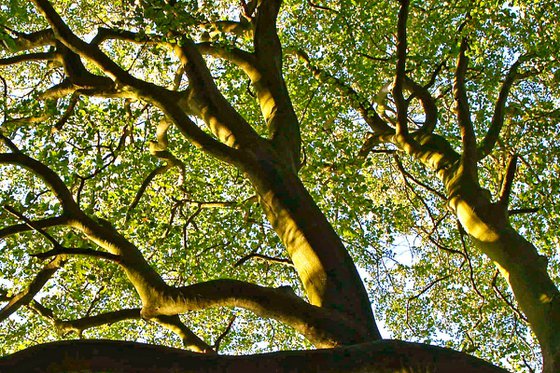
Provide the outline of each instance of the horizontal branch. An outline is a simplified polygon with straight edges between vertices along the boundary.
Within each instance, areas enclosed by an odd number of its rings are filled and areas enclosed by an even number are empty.
[[[117,263],[121,262],[121,257],[107,252],[104,252],[86,248],[64,247],[57,247],[53,249],[46,252],[32,254],[29,256],[35,257],[39,259],[44,259],[55,256],[60,255],[78,255],[97,258],[106,259]]]
[[[4,66],[11,65],[23,62],[38,61],[51,61],[55,59],[56,55],[54,52],[40,52],[36,53],[23,54],[19,55],[0,59],[0,66]]]
[[[38,345],[13,354],[0,359],[0,370],[18,372],[40,369],[53,372],[74,371],[101,371],[105,372],[166,373],[173,371],[189,372],[276,372],[289,371],[295,373],[302,372],[401,372],[424,371],[451,372],[502,373],[506,371],[482,360],[464,353],[445,348],[416,343],[391,340],[384,340],[339,348],[308,351],[287,351],[255,355],[237,356],[223,356],[198,354],[168,347],[131,342],[103,340],[69,340]]]
[[[178,288],[168,288],[157,303],[145,304],[142,312],[145,317],[149,318],[162,314],[174,315],[193,310],[221,307],[240,307],[251,311],[264,318],[272,318],[291,326],[317,346],[330,347],[337,345],[354,343],[365,338],[360,332],[363,328],[341,314],[335,311],[311,305],[298,297],[292,292],[288,292],[281,288],[270,288],[236,280],[220,279]]]
[[[58,217],[53,217],[37,220],[32,221],[32,226],[37,228],[42,229],[55,226],[64,225],[68,222],[68,218],[65,216],[56,216]],[[17,224],[13,225],[0,229],[0,238],[4,238],[14,234],[20,233],[32,230],[31,226],[27,224],[23,223],[24,224]]]

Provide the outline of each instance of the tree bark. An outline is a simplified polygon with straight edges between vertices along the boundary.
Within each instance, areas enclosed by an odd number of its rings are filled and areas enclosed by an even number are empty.
[[[318,207],[295,172],[291,167],[278,160],[272,147],[264,143],[254,147],[249,161],[245,162],[244,169],[258,194],[260,202],[268,219],[284,244],[302,282],[306,293],[311,304],[335,310],[352,319],[357,323],[363,325],[367,341],[381,338],[374,319],[369,298],[352,259],[337,234]]]
[[[477,358],[453,350],[432,346],[392,340],[387,340],[344,347],[340,348],[308,351],[287,351],[264,354],[241,356],[221,356],[193,353],[173,348],[130,342],[103,340],[75,340],[56,342],[34,346],[0,359],[0,373],[17,372],[51,373],[73,371],[103,372],[168,373],[173,372],[192,373],[213,372],[291,372],[295,373],[328,372],[382,372],[387,373],[426,372],[451,373],[464,372],[487,373],[502,373],[506,371]]]

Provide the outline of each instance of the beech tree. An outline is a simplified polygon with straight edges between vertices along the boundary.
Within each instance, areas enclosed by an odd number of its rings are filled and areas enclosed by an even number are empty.
[[[502,369],[553,372],[560,370],[560,308],[557,224],[558,169],[560,10],[556,2],[412,2],[405,0],[375,3],[342,0],[321,4],[310,1],[97,1],[35,0],[0,5],[0,79],[2,83],[0,254],[1,371],[310,371],[463,371],[498,372]],[[263,355],[259,352],[300,349]]]

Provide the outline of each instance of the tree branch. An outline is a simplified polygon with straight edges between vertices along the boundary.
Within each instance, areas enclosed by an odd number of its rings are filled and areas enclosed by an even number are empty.
[[[503,211],[507,211],[508,206],[512,187],[515,174],[517,166],[517,162],[518,156],[514,154],[509,159],[506,170],[500,193],[500,196],[497,204]]]
[[[0,238],[7,237],[11,235],[28,231],[34,229],[42,229],[55,226],[64,225],[68,224],[68,217],[64,216],[57,216],[34,221],[31,221],[31,225],[26,223],[22,224],[17,224],[0,229]]]
[[[385,340],[338,348],[307,351],[288,351],[246,356],[212,356],[198,354],[168,347],[131,342],[103,340],[70,340],[37,345],[5,357],[0,358],[0,370],[16,372],[33,371],[38,367],[45,370],[64,371],[101,371],[106,372],[165,373],[174,371],[205,372],[223,371],[228,372],[276,372],[288,370],[295,373],[328,371],[344,373],[361,371],[368,372],[399,372],[425,370],[448,372],[507,373],[507,371],[470,355],[449,349],[423,344],[391,340]]]
[[[170,288],[165,291],[165,295],[160,302],[145,306],[142,311],[144,317],[150,318],[163,314],[175,315],[188,311],[219,307],[239,307],[249,310],[262,317],[275,319],[289,325],[302,334],[318,347],[334,346],[340,344],[349,344],[364,338],[361,334],[362,327],[338,312],[311,305],[295,295],[277,288],[269,288],[237,280],[220,279],[191,285],[179,288]]]
[[[397,115],[396,132],[397,136],[401,136],[406,137],[408,134],[408,104],[404,97],[403,93],[406,75],[407,38],[407,33],[406,28],[407,24],[409,1],[407,0],[400,0],[400,4],[401,4],[398,15],[397,34],[397,57],[396,72],[392,92],[394,98],[397,111]]]
[[[208,354],[216,354],[217,350],[216,351],[188,328],[180,319],[178,315],[169,316],[161,315],[152,319],[162,326],[173,332],[180,337],[184,346],[188,350]]]
[[[22,306],[29,304],[33,298],[42,288],[46,283],[56,272],[60,268],[64,265],[65,261],[64,256],[57,256],[40,270],[27,288],[11,298],[7,305],[0,310],[0,322],[2,322],[15,312]]]
[[[517,70],[522,63],[531,56],[527,55],[519,58],[510,68],[502,84],[495,106],[491,123],[485,136],[478,150],[478,160],[482,159],[491,153],[498,139],[504,123],[505,106],[510,90],[518,76]]]
[[[81,211],[75,202],[71,193],[64,183],[57,174],[44,164],[19,152],[17,153],[0,153],[0,164],[11,164],[20,166],[30,171],[42,179],[53,192],[61,204],[66,214],[67,213],[76,213]]]
[[[36,53],[23,54],[19,55],[0,59],[0,66],[4,66],[11,65],[23,62],[36,61],[51,61],[56,58],[56,54],[53,52],[38,52]]]
[[[461,42],[459,56],[458,58],[453,89],[458,124],[460,128],[463,147],[462,158],[462,162],[468,174],[476,180],[478,180],[476,167],[477,157],[476,138],[473,125],[471,121],[465,81],[465,77],[469,58],[465,55],[468,48],[467,38],[463,38]]]

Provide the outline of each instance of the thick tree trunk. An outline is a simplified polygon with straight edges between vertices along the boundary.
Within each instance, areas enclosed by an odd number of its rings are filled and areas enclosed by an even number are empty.
[[[479,202],[477,207],[457,196],[450,201],[451,206],[455,209],[466,232],[471,236],[477,247],[493,261],[509,284],[521,309],[526,316],[542,348],[544,367],[544,372],[560,372],[560,293],[548,274],[546,258],[539,255],[536,248],[509,225],[506,218],[495,219],[491,211],[497,209],[487,201],[484,205]]]
[[[74,371],[134,373],[207,372],[291,372],[295,373],[330,372],[383,372],[392,373],[423,372],[453,373],[462,372],[489,373],[502,373],[507,372],[484,361],[460,352],[433,346],[397,341],[387,340],[339,348],[309,351],[286,351],[266,354],[242,356],[221,356],[193,353],[173,348],[130,342],[103,340],[80,340],[76,341],[62,341],[35,346],[0,359],[0,373],[23,372],[50,373]]]
[[[449,196],[449,206],[454,210],[467,234],[471,237],[476,246],[493,261],[510,286],[521,309],[526,316],[542,348],[544,367],[544,372],[550,373],[560,371],[560,293],[547,272],[547,258],[538,254],[535,246],[529,242],[511,227],[507,215],[507,206],[491,202],[486,192],[471,180],[458,172],[455,172],[453,177],[444,177]]]
[[[271,146],[259,146],[255,151],[244,169],[259,195],[260,202],[271,224],[284,243],[298,273],[310,302],[315,305],[339,311],[343,315],[352,319],[363,326],[367,340],[381,339],[372,313],[369,298],[352,259],[336,233],[316,204],[292,168],[279,161]]]

